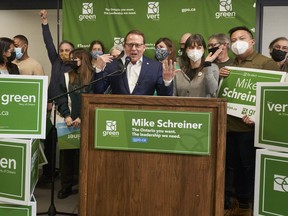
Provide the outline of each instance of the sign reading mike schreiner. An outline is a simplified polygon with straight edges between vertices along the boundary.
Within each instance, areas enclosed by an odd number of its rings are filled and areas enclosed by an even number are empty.
[[[241,118],[245,115],[249,116],[251,120],[255,120],[256,106],[256,92],[257,82],[283,82],[285,78],[286,72],[274,71],[255,69],[244,68],[234,67],[226,67],[230,69],[230,73],[228,77],[222,79],[218,91],[218,98],[226,98],[228,102],[227,107],[227,114]]]
[[[147,110],[110,109],[96,109],[95,118],[96,127],[95,128],[95,149],[125,150],[138,151],[189,154],[209,155],[211,150],[211,112],[190,112]]]

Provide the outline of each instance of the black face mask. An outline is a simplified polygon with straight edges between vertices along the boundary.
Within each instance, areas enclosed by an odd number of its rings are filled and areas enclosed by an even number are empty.
[[[208,49],[209,54],[211,51],[212,55],[220,48],[218,47],[215,47]]]
[[[12,62],[16,57],[16,52],[11,52],[11,56],[9,57],[7,57],[8,62]]]
[[[275,62],[280,62],[284,60],[286,56],[287,52],[280,50],[273,49],[271,53],[270,54],[272,58]]]
[[[77,64],[77,61],[66,61],[66,65],[67,63],[73,70],[77,71],[79,67]]]

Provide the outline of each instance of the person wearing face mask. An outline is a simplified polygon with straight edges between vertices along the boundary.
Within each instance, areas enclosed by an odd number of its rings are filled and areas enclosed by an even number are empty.
[[[96,67],[96,73],[94,73],[94,80],[106,77],[94,86],[94,93],[99,94],[103,94],[110,85],[111,94],[120,94],[143,95],[154,95],[156,90],[157,95],[166,96],[171,96],[173,92],[173,78],[175,74],[174,71],[163,70],[162,64],[155,60],[149,58],[144,55],[146,48],[144,33],[137,30],[131,30],[126,35],[124,39],[124,54],[121,58],[115,59],[109,64],[103,64],[102,67]],[[115,76],[111,76],[112,72],[121,72]]]
[[[183,53],[185,53],[185,49],[184,46],[185,48],[185,43],[188,38],[193,34],[191,33],[187,33],[189,32],[182,34],[180,38],[179,43],[180,46],[178,51],[178,55],[179,57],[182,56]]]
[[[70,59],[69,63],[73,69],[62,74],[59,84],[58,91],[58,95],[61,95],[88,84],[90,83],[93,75],[94,70],[91,63],[91,56],[89,52],[82,48],[77,48],[70,52]],[[67,127],[72,127],[76,128],[80,127],[81,123],[81,94],[86,93],[92,93],[91,88],[89,85],[86,87],[59,98],[56,101],[58,105],[58,110],[62,117],[63,117]],[[61,188],[57,196],[59,199],[63,199],[76,192],[72,190],[73,182],[73,176],[78,166],[74,166],[79,162],[79,149],[66,149],[60,151],[61,156],[60,159],[61,184]]]
[[[206,44],[201,34],[194,34],[187,39],[184,47],[185,51],[181,58],[181,63],[180,65],[181,71],[175,75],[174,80],[174,96],[195,97],[215,97],[218,87],[219,69],[216,64],[212,63],[217,57],[221,51],[220,47],[214,54],[210,53],[205,58],[204,52],[206,48]]]
[[[254,122],[250,120],[248,116],[243,116],[243,119],[228,115],[227,117],[226,152],[226,169],[234,169],[234,185],[236,198],[239,205],[235,208],[230,208],[230,215],[236,215],[251,216],[252,212],[251,206],[253,206],[254,192],[255,157],[256,153],[256,149],[254,146]],[[255,39],[254,41],[252,32],[246,26],[239,26],[233,28],[229,31],[232,51],[236,56],[232,66],[250,68],[269,70],[279,71],[279,66],[271,59],[254,51]],[[220,76],[224,78],[229,76],[230,71],[226,67],[220,68]]]
[[[11,62],[15,59],[16,54],[14,50],[14,44],[12,39],[5,37],[1,37],[0,40],[0,54],[1,52],[0,59],[0,75],[3,74],[19,74],[19,71],[18,66]]]
[[[288,39],[285,37],[278,37],[271,42],[269,46],[269,49],[271,57],[279,66],[282,72],[283,71],[284,71],[288,73]],[[286,78],[286,83],[288,80],[286,76]]]
[[[233,59],[230,58],[228,54],[230,47],[230,41],[228,37],[223,33],[218,33],[220,34],[215,34],[211,35],[208,39],[208,52],[214,54],[222,44],[222,51],[213,62],[214,63],[219,67],[219,69],[225,66],[228,66],[232,64],[233,63]]]
[[[171,60],[174,62],[176,62],[176,52],[175,47],[173,43],[169,38],[165,37],[158,39],[155,44],[155,59],[161,62],[164,60]]]
[[[50,82],[48,88],[48,100],[58,96],[59,92],[56,90],[59,85],[59,81],[64,73],[71,70],[71,64],[68,63],[70,59],[68,54],[74,49],[74,45],[71,42],[63,40],[59,45],[58,53],[53,41],[53,39],[49,28],[48,19],[48,12],[45,10],[41,10],[39,13],[41,22],[43,39],[45,44],[48,56],[52,66],[51,71],[51,75]],[[52,153],[52,130],[50,129],[48,133],[44,142],[44,152],[46,157],[49,163],[43,166],[43,172],[41,177],[40,177],[37,185],[45,186],[50,184],[51,178],[51,173],[52,167],[51,169]],[[47,110],[48,120],[51,112],[52,107],[52,103],[47,103]]]
[[[89,47],[89,51],[92,57],[92,64],[94,68],[97,68],[97,66],[101,68],[103,64],[109,63],[112,61],[113,57],[109,54],[104,54],[105,52],[104,44],[100,41],[99,40],[95,40],[91,42]]]
[[[34,59],[28,56],[28,39],[23,35],[17,35],[13,37],[16,55],[16,59],[12,62],[14,63],[17,64],[21,75],[44,75],[44,71],[42,65]]]

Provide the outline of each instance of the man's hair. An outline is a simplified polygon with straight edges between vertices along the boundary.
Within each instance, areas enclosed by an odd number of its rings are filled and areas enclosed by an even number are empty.
[[[282,40],[288,41],[288,39],[285,37],[279,37],[275,39],[269,44],[269,49],[273,49],[274,44],[279,41]]]
[[[230,40],[225,33],[217,33],[219,34],[214,34],[209,37],[208,40],[208,41],[212,39],[216,39],[218,42],[218,43],[222,44],[226,44],[229,49],[230,47]]]
[[[65,40],[63,40],[59,45],[59,47],[64,44],[65,44],[65,43],[70,45],[72,48],[73,50],[75,48],[73,43],[69,41]]]
[[[127,38],[130,34],[134,34],[142,36],[144,45],[145,43],[145,38],[144,33],[140,32],[142,31],[136,30],[132,30],[130,31],[126,34],[126,35],[124,39],[124,45],[126,43],[127,39]]]
[[[245,26],[239,26],[235,27],[231,29],[230,29],[228,33],[230,34],[230,37],[231,39],[231,35],[236,31],[241,30],[245,31],[249,33],[252,39],[253,39],[253,35],[252,31]]]
[[[23,43],[28,45],[28,41],[27,37],[26,37],[23,35],[20,34],[15,36],[14,37],[15,40],[16,38],[23,42],[25,42]]]

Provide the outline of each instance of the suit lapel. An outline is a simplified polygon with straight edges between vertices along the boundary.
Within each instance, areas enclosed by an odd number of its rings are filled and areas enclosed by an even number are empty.
[[[120,75],[119,79],[122,79],[122,81],[124,84],[124,86],[127,92],[130,94],[130,91],[128,82],[127,73],[127,69],[125,72]],[[124,67],[123,66],[123,63],[121,59],[118,59],[119,63],[120,66],[121,64],[120,68]]]

